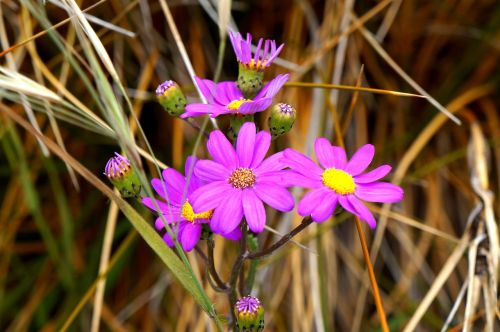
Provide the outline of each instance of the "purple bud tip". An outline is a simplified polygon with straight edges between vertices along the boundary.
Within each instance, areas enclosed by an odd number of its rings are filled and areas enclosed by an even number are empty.
[[[281,112],[283,113],[290,114],[294,113],[294,109],[291,105],[284,103],[278,103],[278,107],[279,107]]]
[[[128,159],[116,152],[115,151],[115,156],[109,159],[105,167],[105,170],[104,175],[105,175],[109,178],[116,178],[124,175],[130,168],[130,163]]]
[[[259,300],[256,298],[251,296],[247,296],[240,299],[236,302],[236,310],[240,313],[247,313],[254,314],[261,308],[261,304]]]
[[[160,96],[164,94],[168,89],[175,86],[176,84],[175,82],[171,80],[167,80],[159,85],[156,90],[156,96]]]

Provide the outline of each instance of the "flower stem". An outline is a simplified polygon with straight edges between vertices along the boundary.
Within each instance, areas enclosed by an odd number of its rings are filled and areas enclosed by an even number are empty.
[[[379,293],[378,286],[370,259],[366,241],[359,218],[355,215],[355,220],[357,229],[361,244],[364,257],[367,267],[369,275],[370,282],[372,287],[373,293],[374,298],[378,314],[382,329],[385,332],[390,332],[387,322],[385,313]]]
[[[309,217],[305,217],[300,224],[287,234],[285,235],[278,241],[269,247],[258,252],[253,252],[246,254],[246,258],[251,260],[263,258],[271,254],[285,244],[292,238],[312,223],[312,219]]]
[[[237,301],[237,282],[240,271],[243,265],[245,259],[247,255],[246,242],[247,230],[247,226],[246,221],[242,221],[241,226],[242,236],[240,242],[240,250],[237,258],[233,266],[229,282],[229,292],[228,297],[230,304],[232,320],[232,325],[236,324],[236,318],[232,309]]]
[[[245,282],[245,286],[242,293],[246,295],[251,293],[255,280],[256,273],[258,264],[259,263],[259,259],[255,259],[250,261],[250,265],[248,270],[247,277]],[[258,250],[258,242],[256,236],[250,235],[249,235],[247,239],[247,243],[249,250],[254,251]]]
[[[214,260],[214,243],[213,238],[211,235],[207,240],[207,256],[208,272],[209,270],[211,276],[219,289],[226,290],[228,289],[228,287],[221,279],[216,270]]]

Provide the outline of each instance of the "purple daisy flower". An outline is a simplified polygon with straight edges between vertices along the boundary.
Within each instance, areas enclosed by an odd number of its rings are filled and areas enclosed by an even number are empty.
[[[236,83],[231,81],[222,82],[217,84],[210,80],[206,79],[195,78],[204,96],[205,96],[209,104],[195,103],[187,105],[185,111],[180,117],[185,118],[209,114],[214,117],[224,114],[241,114],[245,115],[252,114],[263,111],[271,105],[272,99],[278,92],[288,79],[288,74],[283,74],[278,76],[266,84],[257,94],[253,99],[245,99],[242,92],[238,88]]]
[[[165,228],[164,220],[168,224],[172,232],[180,243],[185,251],[191,251],[199,240],[202,232],[202,224],[209,222],[214,211],[208,209],[200,213],[194,213],[193,209],[190,203],[191,194],[204,184],[195,174],[192,174],[189,180],[189,184],[186,183],[187,178],[177,171],[171,168],[167,168],[162,173],[164,181],[155,177],[151,182],[152,186],[158,195],[162,197],[165,201],[155,200],[159,208],[158,211],[152,198],[146,197],[142,199],[142,203],[153,211],[160,213],[163,217],[158,217],[155,222],[155,228],[159,231]],[[163,237],[164,240],[169,247],[174,247],[174,241],[167,230]],[[188,174],[192,163],[197,161],[194,158],[188,157],[185,166],[185,173]],[[231,239],[236,240],[241,236],[239,230],[226,236]]]
[[[248,33],[245,41],[239,32],[230,32],[229,36],[238,61],[241,64],[250,69],[259,70],[261,71],[270,66],[271,64],[279,54],[284,46],[284,43],[277,48],[275,40],[267,40],[259,39],[255,52],[252,55],[251,46],[252,35]],[[260,54],[262,49],[262,55]]]
[[[376,227],[376,221],[372,214],[360,200],[371,202],[394,203],[403,199],[403,189],[391,183],[377,181],[389,173],[392,167],[388,165],[383,165],[363,174],[362,173],[372,161],[375,151],[373,145],[367,144],[358,149],[351,159],[347,161],[345,150],[339,147],[331,145],[326,138],[317,138],[314,148],[317,158],[321,167],[304,155],[292,149],[286,149],[282,161],[289,166],[293,171],[286,176],[293,184],[314,189],[306,194],[298,204],[298,213],[302,216],[310,215],[315,222],[322,222],[329,218],[334,211],[337,204],[341,205],[344,209],[356,215],[362,220],[366,221],[371,228]]]
[[[256,132],[255,124],[248,122],[241,127],[236,141],[236,151],[222,132],[217,130],[212,132],[207,143],[207,149],[214,160],[202,160],[198,161],[194,172],[196,176],[209,183],[193,192],[190,198],[195,212],[200,211],[214,210],[210,224],[212,231],[225,236],[237,229],[244,215],[251,231],[257,233],[263,231],[266,221],[266,215],[263,202],[282,212],[293,210],[294,202],[292,195],[287,191],[283,178],[285,165],[279,161],[284,157],[281,152],[264,159],[271,143],[271,135],[265,131]]]

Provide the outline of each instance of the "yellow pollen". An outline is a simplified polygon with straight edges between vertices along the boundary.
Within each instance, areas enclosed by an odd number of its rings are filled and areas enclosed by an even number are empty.
[[[240,168],[242,167],[238,168],[232,173],[228,179],[228,183],[232,185],[234,188],[243,189],[253,186],[256,180],[256,177],[252,170],[248,168]]]
[[[243,103],[251,101],[250,99],[246,99],[240,98],[241,99],[231,101],[227,106],[228,109],[232,110],[237,111],[239,108]]]
[[[197,218],[204,219],[208,219],[212,218],[213,210],[206,211],[201,213],[194,213],[193,209],[189,202],[186,201],[183,205],[181,211],[181,216],[188,221],[192,223],[194,222],[194,219],[199,219]]]
[[[267,61],[265,59],[264,61],[258,60],[256,63],[254,59],[251,59],[249,63],[247,64],[246,65],[247,68],[255,70],[260,70],[260,71],[265,69]]]
[[[351,194],[355,191],[356,185],[351,175],[346,172],[345,171],[333,168],[327,168],[322,174],[322,180],[323,184],[331,189],[337,193],[342,195]]]

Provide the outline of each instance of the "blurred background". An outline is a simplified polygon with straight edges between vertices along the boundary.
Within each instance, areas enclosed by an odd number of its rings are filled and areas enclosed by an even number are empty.
[[[75,1],[82,10],[93,5],[85,14],[90,26],[85,25],[64,8],[74,1],[0,1],[1,76],[0,91],[0,331],[54,331],[65,327],[72,331],[92,331],[92,317],[98,305],[100,331],[212,331],[215,326],[171,273],[104,193],[76,171],[66,158],[60,159],[32,134],[37,130],[84,165],[86,169],[106,182],[103,172],[107,159],[134,135],[138,146],[147,150],[146,138],[159,161],[181,170],[186,156],[192,153],[199,132],[186,122],[169,116],[154,99],[155,86],[169,78],[179,82],[191,103],[199,100],[178,46],[181,39],[196,75],[213,79],[221,49],[222,69],[220,80],[236,80],[238,66],[224,27],[286,44],[277,62],[266,72],[265,81],[280,73],[290,73],[290,80],[275,99],[295,106],[298,116],[293,130],[272,143],[274,152],[290,146],[311,155],[315,137],[326,137],[334,143],[344,142],[349,155],[366,142],[376,145],[376,155],[372,167],[387,163],[394,166],[388,180],[404,187],[406,199],[394,206],[369,205],[379,221],[376,230],[365,229],[383,302],[391,330],[455,331],[467,328],[477,331],[499,328],[497,314],[498,235],[495,216],[500,212],[497,198],[500,185],[500,100],[499,96],[500,8],[497,1],[364,1],[264,1],[161,1],[131,0]],[[273,256],[260,262],[254,294],[259,297],[266,309],[266,331],[380,331],[353,218],[342,215],[309,228],[294,239],[308,249],[290,243]],[[218,314],[227,315],[230,309],[225,296],[212,290],[207,282],[203,259],[194,251],[187,255]],[[216,239],[215,260],[222,277],[227,279],[239,245]],[[301,222],[296,213],[284,215],[268,210],[268,224],[282,235]],[[111,256],[103,300],[96,305],[94,290],[102,256]],[[141,159],[147,178],[158,177],[157,169],[148,158]],[[88,33],[91,27],[109,55],[108,64]],[[134,200],[128,200],[152,225],[155,216]],[[258,237],[262,248],[280,238],[266,231]],[[176,41],[166,15],[167,5],[171,12],[181,38]],[[260,127],[266,130],[268,111],[255,117]],[[105,240],[106,226],[117,224],[109,240]],[[123,87],[118,86],[107,65],[111,64]],[[28,121],[34,130],[21,126],[18,118]],[[356,85],[384,91],[359,91]],[[202,144],[196,155],[206,157]],[[230,17],[220,14],[230,7]],[[413,93],[426,98],[397,94]]]

